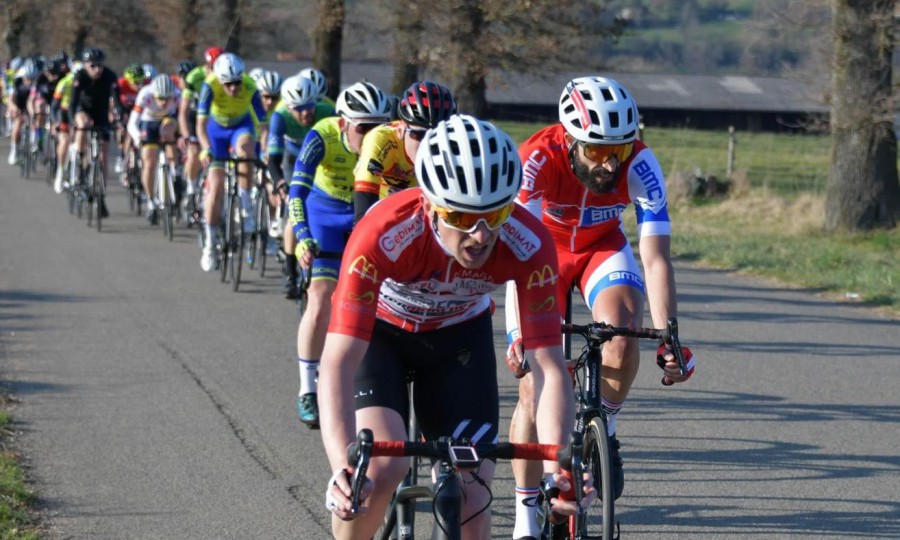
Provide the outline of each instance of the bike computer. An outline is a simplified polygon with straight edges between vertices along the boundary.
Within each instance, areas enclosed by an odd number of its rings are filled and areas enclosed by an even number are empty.
[[[480,459],[474,447],[470,446],[450,446],[449,449],[450,458],[453,465],[458,468],[477,468],[480,462]]]

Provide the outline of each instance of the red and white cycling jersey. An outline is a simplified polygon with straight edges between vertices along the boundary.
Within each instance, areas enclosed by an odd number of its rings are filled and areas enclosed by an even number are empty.
[[[129,110],[133,107],[137,97],[138,92],[140,88],[135,86],[123,76],[118,79],[119,93],[119,97],[120,101],[125,108]]]
[[[371,336],[376,317],[411,332],[423,332],[456,324],[473,318],[492,307],[489,293],[512,279],[520,292],[519,301],[522,333],[531,347],[555,346],[560,344],[556,251],[551,238],[545,228],[523,208],[517,206],[508,221],[503,224],[492,254],[482,267],[470,270],[461,266],[447,251],[424,213],[421,188],[409,188],[393,195],[375,205],[355,227],[344,253],[337,287],[332,299],[333,309],[328,331],[368,340]]]
[[[556,124],[540,130],[518,148],[523,165],[523,185],[517,198],[534,216],[539,216],[553,236],[559,248],[574,252],[587,251],[601,243],[624,244],[625,238],[621,228],[621,216],[630,202],[635,204],[639,235],[671,235],[671,225],[668,217],[664,177],[658,161],[652,151],[639,140],[635,141],[632,156],[620,165],[616,187],[612,192],[600,195],[590,192],[578,180],[572,171],[562,124]]]

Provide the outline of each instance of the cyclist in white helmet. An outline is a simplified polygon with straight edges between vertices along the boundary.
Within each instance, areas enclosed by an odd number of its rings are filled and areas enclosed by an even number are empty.
[[[269,121],[267,148],[269,176],[272,180],[270,187],[270,203],[272,212],[287,195],[285,177],[291,176],[303,142],[308,132],[317,121],[335,114],[334,108],[323,102],[317,102],[318,92],[312,80],[301,76],[294,76],[286,79],[281,86],[281,99]],[[276,220],[269,231],[270,239],[283,238],[283,248],[285,259],[283,267],[284,287],[285,296],[289,299],[297,299],[300,292],[297,287],[298,281],[298,265],[295,253],[296,240],[290,227]]]
[[[238,158],[257,158],[256,119],[264,118],[266,114],[256,85],[245,71],[244,62],[235,54],[226,52],[219,55],[213,66],[213,72],[206,77],[200,92],[197,114],[197,133],[201,147],[201,162],[209,167],[207,177],[209,189],[204,209],[206,221],[206,238],[201,259],[201,268],[209,273],[217,266],[218,254],[216,247],[221,220],[225,175],[223,160],[229,159],[231,147]],[[252,232],[255,228],[250,191],[251,177],[249,164],[241,163],[238,168],[238,180],[245,232]]]
[[[638,139],[639,112],[630,92],[616,80],[602,77],[580,77],[567,82],[559,101],[559,123],[540,130],[518,148],[524,169],[524,182],[517,201],[545,223],[553,238],[561,271],[558,280],[560,317],[565,315],[565,302],[573,286],[578,288],[595,321],[629,327],[643,327],[643,308],[646,293],[654,327],[665,328],[667,319],[676,315],[675,279],[670,256],[671,227],[667,210],[665,183],[661,167],[652,151]],[[625,482],[616,431],[618,415],[639,367],[637,339],[615,338],[603,347],[602,403],[608,419],[615,497],[620,495]],[[519,400],[510,429],[510,441],[529,442],[535,421],[534,381],[522,365],[529,341],[518,333],[518,320],[507,311],[507,334],[511,345],[506,361],[517,377],[521,377]],[[516,484],[516,522],[513,538],[539,537],[530,499],[536,495],[541,471],[528,462],[513,461]],[[640,254],[645,276],[640,270],[621,226],[621,217],[630,203],[636,205]],[[687,376],[680,375],[671,352],[662,347],[658,352],[664,372],[664,384],[685,381],[693,371],[693,359]],[[516,287],[508,288],[507,305],[516,305]],[[521,298],[524,289],[518,286],[519,306],[526,305]]]
[[[327,104],[334,106],[336,102],[327,96],[328,88],[328,83],[324,74],[320,71],[314,68],[305,68],[298,73],[298,75],[310,79],[314,84],[317,90],[317,101],[325,102]]]
[[[446,436],[469,439],[473,444],[499,439],[499,398],[489,293],[511,279],[522,287],[523,301],[540,305],[557,298],[559,292],[551,281],[527,287],[532,269],[547,266],[557,271],[551,236],[535,217],[514,203],[521,181],[521,165],[511,138],[493,125],[470,116],[454,115],[427,132],[416,155],[416,172],[420,187],[403,190],[378,203],[357,225],[347,245],[333,301],[342,308],[333,312],[325,342],[320,376],[322,437],[333,474],[326,487],[326,506],[333,513],[332,528],[335,538],[370,538],[381,523],[391,495],[410,465],[407,458],[380,458],[369,463],[366,512],[350,513],[350,476],[346,449],[361,428],[372,429],[375,441],[406,440],[406,419],[414,411],[426,441]],[[570,431],[574,409],[572,388],[563,359],[556,314],[541,313],[522,320],[540,389],[538,438],[541,443],[564,444]],[[461,471],[466,491],[462,510],[464,538],[490,538],[490,486],[496,464],[484,459],[476,470]],[[565,490],[569,487],[555,463],[544,462],[544,471]],[[561,514],[575,513],[575,504],[554,499],[554,509]],[[596,497],[592,481],[585,481],[585,505]],[[416,403],[408,403],[407,377],[413,377]]]
[[[268,138],[261,134],[267,131],[269,123],[279,101],[281,88],[284,80],[278,72],[270,70],[264,70],[255,80],[266,114],[264,118],[258,119],[262,128],[260,137],[260,141],[264,141]],[[262,150],[265,155],[265,146],[263,146]]]
[[[148,219],[152,225],[157,225],[160,205],[164,202],[156,199],[156,171],[161,143],[174,143],[166,145],[165,150],[172,177],[176,178],[176,160],[175,146],[177,131],[177,116],[180,104],[181,93],[168,74],[158,74],[151,82],[140,90],[128,119],[127,129],[132,140],[140,143],[142,164],[141,175],[147,202]]]
[[[385,93],[371,83],[358,82],[343,90],[338,97],[336,111],[338,115],[318,121],[306,135],[295,165],[289,192],[290,218],[296,244],[295,255],[300,265],[311,277],[308,292],[308,304],[298,327],[298,361],[301,379],[298,400],[298,414],[301,421],[311,426],[318,426],[318,411],[316,403],[316,375],[327,323],[331,313],[331,294],[335,288],[346,239],[353,227],[353,199],[354,171],[364,134],[389,120],[389,102]]]

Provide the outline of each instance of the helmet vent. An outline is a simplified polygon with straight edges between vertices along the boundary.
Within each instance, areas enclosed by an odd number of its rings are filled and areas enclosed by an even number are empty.
[[[609,114],[610,126],[612,128],[619,128],[620,126],[620,121],[618,112],[610,112]]]
[[[613,101],[616,99],[615,98],[608,87],[605,87],[601,88],[601,93],[605,101]]]

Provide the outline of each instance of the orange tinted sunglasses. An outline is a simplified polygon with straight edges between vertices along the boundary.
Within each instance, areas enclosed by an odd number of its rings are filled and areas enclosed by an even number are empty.
[[[615,156],[619,162],[623,162],[631,156],[633,149],[633,142],[615,145],[606,145],[585,143],[580,141],[577,143],[582,147],[585,157],[597,164],[603,164],[613,156]]]
[[[438,216],[447,226],[465,233],[469,233],[474,232],[479,222],[484,221],[488,228],[492,230],[498,229],[503,223],[507,221],[513,210],[515,203],[511,203],[500,208],[491,211],[480,213],[470,213],[457,211],[437,206],[432,206]]]

